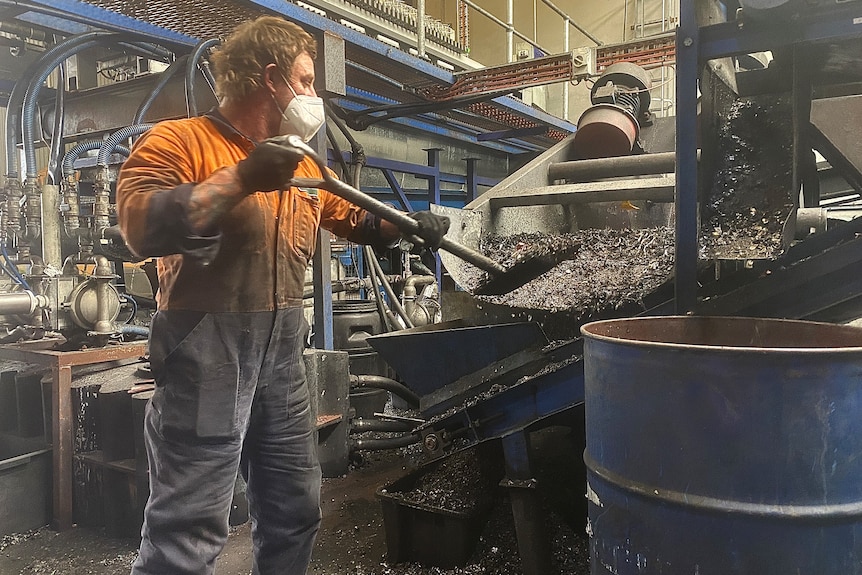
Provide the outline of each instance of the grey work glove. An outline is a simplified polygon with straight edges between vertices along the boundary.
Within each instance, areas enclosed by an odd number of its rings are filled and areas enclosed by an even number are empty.
[[[248,194],[260,191],[266,192],[283,189],[291,179],[297,166],[303,157],[302,153],[292,147],[286,146],[267,140],[258,145],[249,155],[246,159],[240,161],[237,165],[237,173],[243,190]]]
[[[419,225],[419,230],[417,234],[409,239],[413,242],[429,249],[437,249],[450,227],[450,220],[448,217],[435,214],[427,210],[408,213]]]

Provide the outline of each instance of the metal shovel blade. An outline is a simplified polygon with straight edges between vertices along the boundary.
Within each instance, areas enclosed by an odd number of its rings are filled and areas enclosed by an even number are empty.
[[[509,265],[502,266],[502,271],[497,273],[488,273],[453,255],[442,251],[438,252],[445,267],[456,284],[473,295],[501,295],[519,288],[554,268],[558,264],[573,257],[580,245],[567,245],[550,249],[537,246],[534,251],[527,249]],[[447,237],[458,243],[478,249],[482,234],[482,213],[471,210],[466,210],[438,205],[431,205],[431,211],[449,217],[451,224]]]
[[[581,245],[572,244],[562,249],[552,251],[536,252],[529,252],[519,258],[501,274],[495,275],[488,275],[486,280],[479,283],[473,290],[474,295],[500,295],[508,293],[523,286],[551,270],[563,261],[571,259],[577,252]]]

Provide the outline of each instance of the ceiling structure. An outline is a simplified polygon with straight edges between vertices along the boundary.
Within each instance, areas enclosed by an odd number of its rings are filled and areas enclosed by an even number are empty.
[[[300,2],[296,4],[282,0],[221,0],[217,3],[195,0],[0,0],[0,21],[28,25],[68,35],[96,29],[125,32],[180,53],[189,52],[202,41],[224,37],[238,22],[266,14],[279,14],[300,24],[319,39],[323,62],[330,62],[330,45],[343,51],[343,93],[328,93],[329,102],[350,128],[361,130],[371,124],[386,121],[509,154],[531,153],[544,150],[575,130],[574,125],[507,95],[521,87],[570,79],[572,72],[571,57],[533,63],[532,68],[522,62],[505,71],[506,80],[501,84],[499,74],[487,81],[482,75],[484,71],[457,50],[457,43],[430,37],[425,58],[420,58],[416,50],[403,45],[396,49],[398,33],[386,37],[344,19],[342,11],[329,13]],[[339,70],[324,72],[338,76]]]

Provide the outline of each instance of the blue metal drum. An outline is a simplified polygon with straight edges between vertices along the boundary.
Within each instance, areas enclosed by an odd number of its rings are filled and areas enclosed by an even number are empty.
[[[589,323],[582,327],[585,343],[586,460],[592,574],[753,575],[862,575],[862,330],[850,326],[786,320],[706,317],[646,317]]]

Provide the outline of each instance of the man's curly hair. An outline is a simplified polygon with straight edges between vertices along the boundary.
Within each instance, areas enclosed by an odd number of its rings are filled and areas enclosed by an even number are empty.
[[[223,44],[211,57],[216,80],[216,89],[218,98],[241,99],[262,85],[262,74],[268,64],[275,63],[287,79],[296,57],[306,51],[312,58],[316,58],[317,51],[316,42],[312,36],[297,25],[282,18],[273,16],[264,16],[238,25]]]

